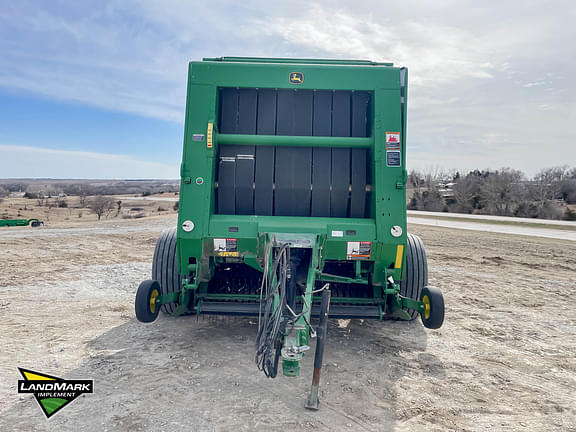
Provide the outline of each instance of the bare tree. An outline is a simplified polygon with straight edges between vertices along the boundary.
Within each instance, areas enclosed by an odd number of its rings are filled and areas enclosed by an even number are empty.
[[[46,199],[45,202],[45,212],[46,218],[49,222],[50,218],[50,216],[51,210],[55,207],[55,203],[52,201],[48,199]]]
[[[88,197],[84,194],[83,194],[79,196],[79,204],[82,208],[86,207],[86,199]]]
[[[442,211],[445,206],[445,201],[438,188],[452,178],[451,176],[437,167],[433,167],[421,172],[415,171],[411,171],[408,177],[409,185],[414,188],[414,192],[409,200],[408,209],[416,210],[435,211]]]
[[[107,218],[114,209],[116,205],[115,201],[112,198],[99,195],[90,202],[88,206],[94,214],[98,216],[99,221],[103,215]]]
[[[564,201],[568,204],[576,204],[576,168],[574,168],[567,172],[561,186],[561,194]]]
[[[525,175],[520,171],[509,168],[503,168],[498,171],[491,172],[486,176],[486,180],[482,188],[482,199],[488,214],[507,216],[513,215],[521,199],[521,182]]]
[[[454,201],[454,210],[458,212],[471,213],[475,207],[475,200],[479,192],[479,180],[477,176],[469,174],[465,176],[459,176],[453,187]]]
[[[80,190],[78,195],[79,197],[79,204],[82,208],[86,207],[86,204],[87,194],[84,188],[81,185]]]
[[[549,201],[561,198],[561,192],[563,181],[569,177],[568,166],[564,166],[562,167],[554,167],[541,170],[534,178],[536,190],[536,200],[540,208],[544,207],[547,201]]]

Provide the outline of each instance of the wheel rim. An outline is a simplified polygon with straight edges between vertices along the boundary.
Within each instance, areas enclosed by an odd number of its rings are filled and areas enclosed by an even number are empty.
[[[151,294],[150,299],[150,310],[154,315],[156,308],[156,300],[159,294],[158,290],[156,289],[154,289]]]
[[[425,307],[424,314],[424,318],[427,319],[430,317],[430,304],[429,297],[426,295],[424,295],[422,299],[422,303],[423,302]]]

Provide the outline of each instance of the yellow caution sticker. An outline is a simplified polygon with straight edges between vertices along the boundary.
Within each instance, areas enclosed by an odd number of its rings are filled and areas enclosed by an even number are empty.
[[[402,265],[403,255],[404,246],[403,245],[399,245],[398,244],[397,249],[395,264],[395,268],[397,269],[401,268]]]
[[[239,255],[239,253],[237,252],[217,252],[218,257],[219,256],[226,257],[238,257]]]
[[[209,122],[211,123],[208,123],[207,132],[206,136],[207,148],[212,148],[213,146],[213,123]]]

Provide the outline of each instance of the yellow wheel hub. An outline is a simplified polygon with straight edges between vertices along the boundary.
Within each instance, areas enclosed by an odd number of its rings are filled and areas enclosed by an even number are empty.
[[[424,297],[423,295],[422,302],[423,302],[425,307],[424,314],[424,318],[427,319],[430,317],[430,301],[428,296],[426,294]]]
[[[154,289],[151,294],[150,297],[150,311],[153,313],[155,313],[156,305],[156,300],[159,294],[158,290],[156,289]]]

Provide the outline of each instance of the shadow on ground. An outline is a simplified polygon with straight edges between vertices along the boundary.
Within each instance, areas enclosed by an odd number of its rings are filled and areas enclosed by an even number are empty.
[[[397,423],[418,414],[405,400],[400,403],[402,387],[398,382],[404,377],[423,372],[442,378],[444,371],[442,363],[432,355],[426,353],[427,335],[420,322],[373,322],[352,320],[347,327],[339,327],[336,320],[330,321],[321,386],[321,409],[317,412],[304,410],[303,405],[311,381],[313,354],[307,356],[302,365],[302,376],[295,378],[278,377],[274,380],[268,379],[257,369],[253,359],[253,342],[257,326],[255,319],[215,317],[206,318],[186,317],[178,318],[162,317],[153,324],[145,325],[133,320],[111,329],[87,344],[85,360],[80,367],[66,374],[67,378],[86,378],[95,380],[95,393],[76,400],[47,422],[31,397],[24,398],[4,414],[2,422],[12,430],[120,430],[127,431],[150,430],[158,431],[221,430],[283,430],[292,429],[393,431]]]

